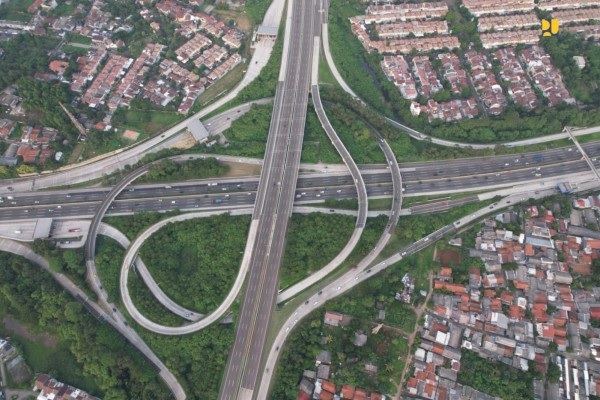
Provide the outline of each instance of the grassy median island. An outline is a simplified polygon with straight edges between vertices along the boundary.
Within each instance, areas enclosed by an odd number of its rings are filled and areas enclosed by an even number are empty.
[[[234,331],[234,325],[214,325],[192,334],[180,336],[166,336],[155,334],[140,327],[129,318],[131,326],[135,328],[154,352],[170,369],[174,374],[190,399],[217,398],[220,384],[227,358],[227,351],[233,345]],[[104,287],[109,294],[110,301],[121,303],[118,285],[121,265],[124,255],[124,250],[114,240],[101,236],[98,240],[96,262],[100,278]],[[134,304],[143,315],[156,322],[169,326],[180,326],[185,321],[167,310],[155,300],[143,281],[133,273],[130,273],[129,288]],[[168,398],[168,394],[160,397],[148,397],[151,398]],[[127,315],[125,308],[121,305],[120,309]],[[197,379],[200,375],[204,379]],[[124,396],[116,398],[127,398]]]
[[[320,213],[313,213],[309,214],[293,214],[288,228],[287,239],[283,261],[280,273],[280,287],[285,288],[303,279],[328,264],[344,247],[348,241],[355,227],[356,217],[344,215]]]
[[[226,296],[233,284],[239,270],[244,251],[250,223],[250,216],[239,216],[233,217],[227,214],[223,214],[205,218],[201,218],[168,224],[152,235],[141,247],[140,254],[150,272],[163,291],[177,303],[189,309],[203,313],[208,313],[216,309]]]

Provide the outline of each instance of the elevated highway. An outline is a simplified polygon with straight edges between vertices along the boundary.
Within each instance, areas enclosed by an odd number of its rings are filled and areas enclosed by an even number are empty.
[[[255,391],[265,342],[279,281],[279,268],[282,259],[285,237],[294,199],[304,131],[314,35],[315,9],[314,0],[289,0],[288,5],[288,28],[290,33],[284,43],[286,58],[277,88],[264,163],[260,179],[247,249],[249,256],[249,277],[237,326],[235,341],[230,353],[219,396],[221,400],[250,400],[256,398]]]

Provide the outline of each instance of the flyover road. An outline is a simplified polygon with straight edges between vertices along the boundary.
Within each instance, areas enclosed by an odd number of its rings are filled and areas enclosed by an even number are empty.
[[[248,243],[253,243],[249,253],[249,274],[246,290],[237,325],[234,345],[230,352],[218,399],[225,400],[237,399],[248,400],[256,398],[255,391],[265,342],[279,282],[279,269],[282,258],[286,233],[294,199],[305,123],[315,30],[316,11],[314,0],[289,0],[288,7],[287,41],[283,41],[286,60],[277,88],[273,113],[262,172],[252,221],[251,234],[255,231],[255,237],[249,237]]]
[[[186,309],[180,305],[176,303],[164,293],[156,282],[151,276],[146,266],[139,256],[135,260],[135,267],[137,272],[141,276],[148,288],[156,299],[160,303],[170,311],[184,319],[191,321],[196,321],[204,317],[204,315],[191,310]],[[120,231],[114,227],[105,223],[101,223],[98,230],[98,234],[109,237],[116,241],[122,248],[127,249],[130,245],[130,240]]]
[[[394,120],[386,117],[386,121],[391,125],[406,133],[415,140],[426,140],[438,145],[456,148],[489,149],[493,149],[500,145],[506,147],[517,147],[543,143],[547,143],[552,141],[569,138],[569,132],[562,132],[543,136],[529,139],[509,142],[488,144],[468,143],[459,142],[442,139],[427,135],[413,129]],[[571,131],[574,136],[583,136],[593,133],[600,132],[600,126],[576,129]]]
[[[347,292],[356,286],[382,270],[391,266],[405,258],[420,251],[426,247],[461,228],[479,219],[493,211],[497,211],[520,202],[522,198],[543,198],[552,194],[554,189],[547,189],[540,191],[529,191],[525,188],[523,192],[516,193],[509,196],[492,206],[482,208],[468,216],[462,218],[436,231],[401,250],[392,256],[363,271],[351,270],[346,273],[328,285],[320,289],[305,300],[302,304],[292,311],[291,315],[281,327],[270,349],[261,378],[261,382],[258,392],[258,398],[267,400],[271,382],[280,350],[288,336],[293,332],[293,327],[302,319],[321,306],[327,301]],[[581,190],[588,190],[598,187],[598,183],[590,172],[588,182],[580,183]]]
[[[108,305],[112,308],[106,313],[106,304],[102,304],[102,300],[97,304],[90,300],[83,291],[63,274],[52,271],[46,259],[35,253],[28,247],[16,242],[6,239],[0,238],[0,251],[5,251],[22,256],[39,266],[51,275],[62,287],[83,304],[93,315],[101,321],[106,321],[122,335],[127,341],[141,352],[143,356],[156,370],[174,395],[177,400],[184,400],[186,397],[185,392],[175,377],[132,328],[127,325],[125,317],[121,313],[117,311],[114,305]]]
[[[321,280],[332,272],[349,256],[356,246],[362,235],[366,223],[368,211],[368,198],[365,182],[358,166],[355,162],[335,131],[326,115],[321,101],[318,84],[319,41],[315,40],[313,51],[313,61],[311,95],[315,110],[322,127],[346,166],[356,187],[358,202],[358,208],[356,225],[354,230],[344,248],[326,265],[307,278],[313,284]],[[305,286],[300,281],[298,283],[286,289],[285,292],[292,296],[302,291]],[[278,302],[281,295],[278,295]]]

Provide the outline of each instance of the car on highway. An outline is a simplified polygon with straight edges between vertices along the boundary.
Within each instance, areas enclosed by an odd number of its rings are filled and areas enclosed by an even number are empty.
[[[424,240],[425,242],[429,241],[429,239],[427,236]]]
[[[408,253],[405,251],[400,254],[403,256],[404,256]]]

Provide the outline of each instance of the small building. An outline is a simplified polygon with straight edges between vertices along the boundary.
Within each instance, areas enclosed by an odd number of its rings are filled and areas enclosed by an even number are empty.
[[[326,311],[324,318],[324,322],[326,325],[335,326],[335,327],[339,326],[339,325],[343,318],[343,314],[332,311]]]
[[[187,128],[189,133],[193,136],[196,141],[200,143],[205,142],[209,138],[210,134],[202,122],[198,119],[194,119],[188,123]]]
[[[326,364],[320,364],[317,368],[317,378],[320,379],[329,379],[330,373],[330,365]]]
[[[360,331],[356,331],[358,332],[355,332],[355,338],[353,342],[354,345],[358,347],[360,347],[364,346],[367,342],[367,335]]]

